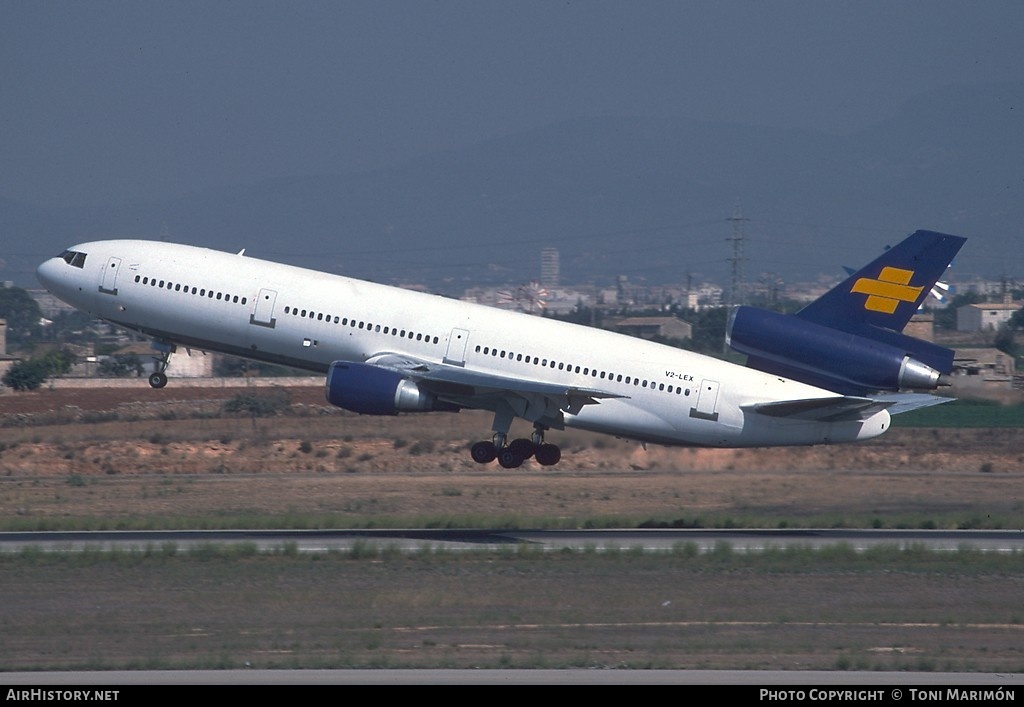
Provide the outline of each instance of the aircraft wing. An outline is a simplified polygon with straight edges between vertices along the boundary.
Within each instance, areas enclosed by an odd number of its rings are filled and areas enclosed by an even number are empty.
[[[470,407],[487,399],[505,399],[520,416],[531,419],[531,414],[523,414],[529,406],[536,410],[544,409],[549,417],[555,410],[575,414],[585,405],[598,403],[600,399],[629,397],[600,389],[561,385],[528,379],[480,372],[453,365],[425,361],[398,354],[381,354],[370,358],[365,363],[398,372],[414,381],[421,387],[447,400]]]

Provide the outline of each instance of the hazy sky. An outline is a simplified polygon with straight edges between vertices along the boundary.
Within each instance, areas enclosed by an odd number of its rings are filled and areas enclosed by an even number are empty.
[[[461,145],[563,119],[610,114],[668,116],[850,132],[892,115],[907,96],[950,84],[1024,80],[1024,2],[999,0],[699,1],[516,1],[202,2],[0,0],[0,196],[49,206],[169,199],[194,190],[284,176],[338,173],[374,167],[436,149]]]

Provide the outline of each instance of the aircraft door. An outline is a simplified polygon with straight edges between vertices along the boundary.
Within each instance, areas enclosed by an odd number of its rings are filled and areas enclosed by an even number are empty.
[[[465,366],[465,353],[470,333],[466,330],[456,328],[451,331],[448,342],[447,350],[443,359],[444,363],[452,365],[461,366]]]
[[[108,260],[101,275],[101,282],[99,286],[99,292],[116,296],[118,292],[116,285],[117,277],[121,262],[120,258],[111,256]]]
[[[718,420],[717,404],[719,389],[719,382],[705,379],[701,381],[700,387],[697,392],[697,401],[696,406],[690,409],[690,417],[714,421]]]
[[[250,324],[270,328],[276,328],[276,320],[273,316],[277,293],[276,291],[264,288],[260,290],[254,306],[254,310],[250,317]]]

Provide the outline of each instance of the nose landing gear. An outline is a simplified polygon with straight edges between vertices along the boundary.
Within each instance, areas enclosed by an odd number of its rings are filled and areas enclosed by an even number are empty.
[[[176,347],[172,344],[167,344],[160,342],[154,342],[154,345],[161,353],[160,357],[153,357],[157,364],[157,370],[149,376],[148,381],[151,387],[155,389],[163,388],[168,383],[168,378],[165,372],[168,367],[171,354],[176,351]]]

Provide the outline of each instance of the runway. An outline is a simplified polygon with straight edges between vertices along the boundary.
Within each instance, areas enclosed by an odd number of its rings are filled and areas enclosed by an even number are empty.
[[[771,548],[820,547],[845,544],[858,552],[881,546],[905,548],[919,546],[935,551],[952,551],[967,549],[985,552],[1011,553],[1024,551],[1024,530],[921,530],[809,529],[756,530],[742,529],[660,529],[549,530],[452,529],[324,530],[209,530],[0,532],[0,552],[17,552],[29,547],[47,551],[118,550],[141,549],[171,545],[184,549],[199,545],[222,544],[253,544],[260,552],[286,548],[305,553],[348,551],[361,545],[376,549],[389,548],[409,552],[428,550],[466,551],[507,548],[523,544],[549,551],[591,549],[597,551],[624,550],[666,551],[691,545],[701,552],[709,552],[726,544],[733,552],[760,552]]]

